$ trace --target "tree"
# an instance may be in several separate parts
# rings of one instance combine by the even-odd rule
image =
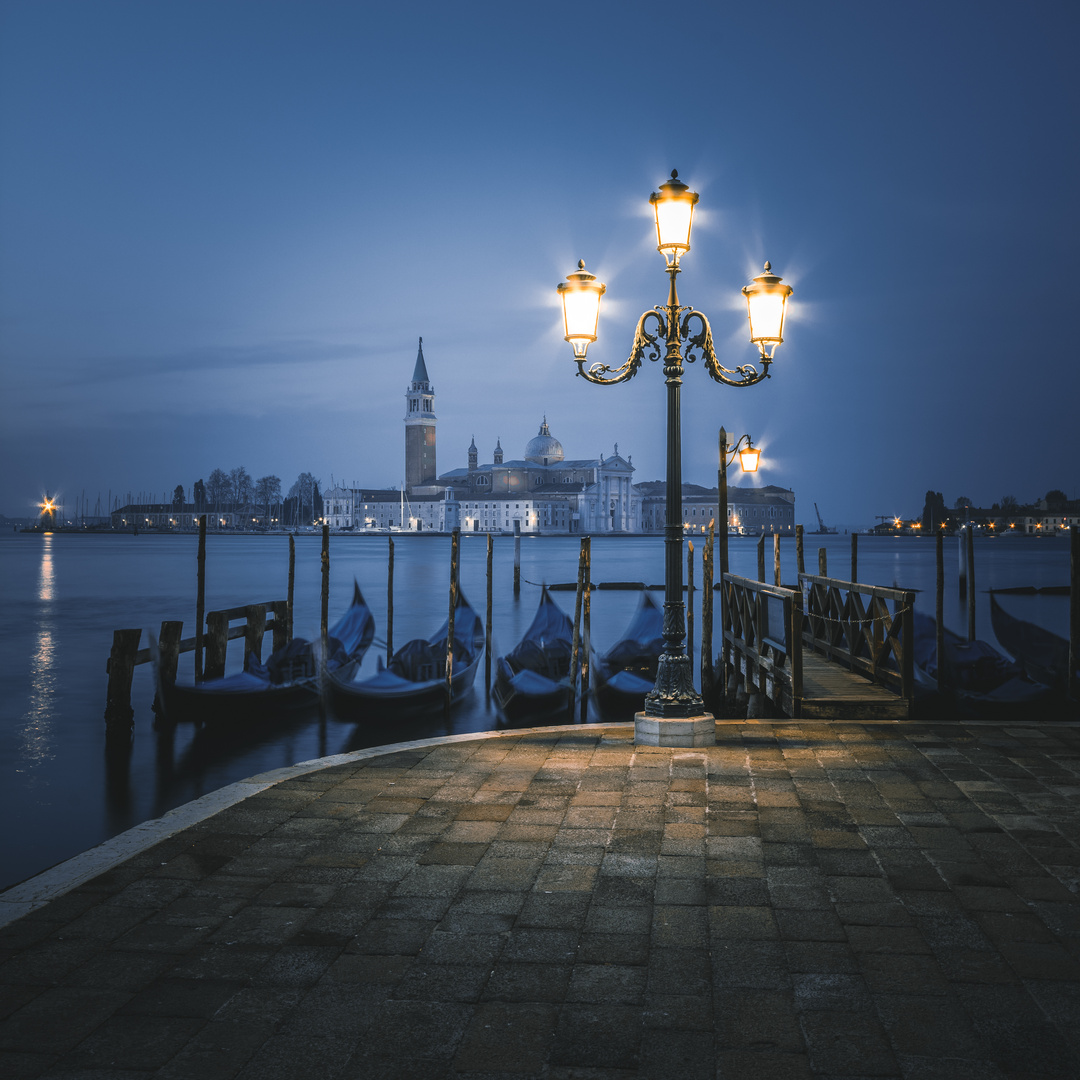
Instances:
[[[184,504],[184,490],[183,485],[177,485],[174,490],[172,502],[173,509],[177,511],[182,511]]]
[[[238,466],[230,471],[229,478],[231,490],[230,495],[235,506],[239,509],[244,509],[252,499],[252,478],[244,466]]]
[[[974,505],[971,499],[966,496],[959,496],[954,503],[954,509],[962,510]]]
[[[207,495],[206,486],[201,478],[195,482],[193,489],[193,501],[196,512],[205,510],[207,502]]]
[[[924,507],[922,513],[922,529],[925,535],[932,533],[944,524],[947,518],[947,511],[943,494],[929,490],[925,494]]]
[[[1059,489],[1052,489],[1045,495],[1045,500],[1049,508],[1054,509],[1059,508],[1068,501],[1066,493]]]
[[[277,477],[272,475],[260,478],[255,483],[255,496],[258,504],[264,508],[264,522],[268,523],[272,515],[272,508],[281,500],[281,480]]]
[[[1012,513],[1018,509],[1019,505],[1016,497],[1010,494],[1003,497],[1000,504],[1000,507],[1003,512]]]
[[[289,498],[295,500],[295,523],[309,523],[318,516],[321,509],[321,499],[319,495],[319,482],[309,471],[300,474],[289,490]],[[320,504],[317,511],[316,500]]]
[[[224,504],[228,502],[231,494],[231,484],[229,475],[223,469],[214,469],[211,474],[206,486],[206,495],[211,506],[215,512],[219,511]]]

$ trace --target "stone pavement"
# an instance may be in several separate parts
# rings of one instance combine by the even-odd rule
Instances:
[[[1080,727],[1067,725],[785,723],[719,725],[716,748],[685,750],[633,746],[630,726],[562,728],[439,743],[321,768],[277,784],[165,840],[0,930],[0,1076],[76,1080],[229,1080],[442,1080],[654,1080],[897,1077],[960,1080],[1080,1076]]]

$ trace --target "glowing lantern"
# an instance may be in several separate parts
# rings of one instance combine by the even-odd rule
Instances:
[[[585,271],[583,260],[579,260],[577,271],[567,276],[567,281],[558,284],[558,290],[562,299],[564,312],[565,338],[572,346],[575,359],[585,360],[588,345],[596,340],[600,300],[606,289],[605,285],[597,281],[595,276]]]
[[[771,359],[777,345],[782,344],[786,301],[793,291],[791,287],[782,283],[782,279],[771,272],[771,263],[765,262],[763,273],[754,278],[751,285],[743,287],[742,291],[747,301],[751,342],[758,345],[763,359]]]
[[[669,181],[661,185],[659,193],[653,193],[650,198],[655,214],[659,251],[663,254],[669,265],[677,265],[681,254],[689,251],[693,212],[699,197],[697,193],[690,191],[687,185],[678,180],[677,170],[673,170]]]

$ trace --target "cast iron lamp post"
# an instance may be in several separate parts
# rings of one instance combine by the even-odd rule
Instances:
[[[558,288],[564,307],[565,339],[571,344],[579,375],[591,382],[607,385],[632,379],[646,356],[653,362],[663,358],[667,392],[664,645],[654,689],[646,696],[644,713],[638,714],[637,741],[674,745],[700,745],[714,742],[713,718],[704,712],[704,701],[694,688],[691,660],[685,651],[685,607],[683,599],[681,492],[682,485],[680,395],[684,363],[693,363],[701,356],[705,370],[715,381],[737,387],[751,386],[769,377],[775,349],[782,341],[785,305],[793,289],[772,273],[770,264],[742,290],[747,302],[751,342],[758,346],[761,368],[749,363],[730,369],[718,363],[709,322],[704,314],[679,303],[676,285],[680,257],[689,251],[693,212],[699,196],[680,181],[676,170],[650,199],[654,208],[659,252],[664,255],[669,279],[668,302],[643,313],[639,318],[630,357],[615,369],[599,362],[585,367],[587,347],[596,340],[600,300],[607,288],[585,269],[583,260]],[[650,320],[654,323],[655,333],[648,331]]]

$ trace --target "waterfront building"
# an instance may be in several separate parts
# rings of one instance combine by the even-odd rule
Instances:
[[[171,503],[137,503],[124,505],[110,514],[110,521],[113,528],[189,529],[198,527],[199,515],[206,514],[209,529],[249,529],[261,523],[263,519],[248,507],[240,507],[233,504],[227,504],[217,508],[203,506],[198,508],[191,502],[181,506]]]
[[[728,528],[741,534],[754,535],[778,533],[786,535],[795,533],[795,495],[793,490],[771,485],[758,488],[744,488],[733,486],[728,488]],[[709,489],[690,484],[683,484],[682,517],[685,535],[698,535],[707,533],[709,522],[718,520],[718,493],[716,488]],[[642,527],[644,532],[662,532],[664,527],[666,507],[666,482],[658,481],[638,485],[642,491]]]
[[[490,464],[480,464],[474,438],[468,450],[468,468],[452,470],[439,477],[439,484],[452,491],[461,506],[462,529],[466,531],[504,531],[586,533],[631,533],[640,532],[641,496],[632,481],[634,470],[631,458],[619,455],[617,443],[610,457],[567,459],[562,444],[552,434],[545,415],[536,436],[527,444],[523,458],[506,461],[499,438]]]

